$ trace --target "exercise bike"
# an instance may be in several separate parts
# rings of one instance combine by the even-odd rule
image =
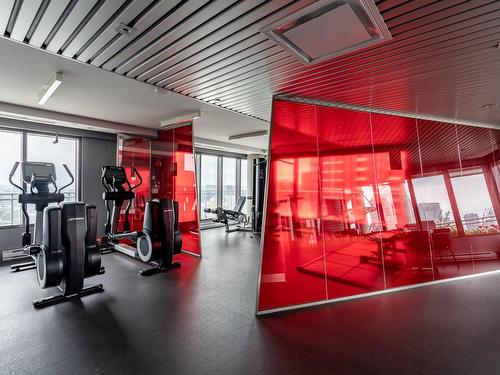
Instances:
[[[135,191],[142,183],[142,177],[135,167],[132,171],[139,180],[138,184],[132,186],[128,179],[124,168],[119,166],[103,166],[102,171],[101,182],[106,190],[103,195],[107,211],[107,217],[105,227],[105,236],[100,243],[104,253],[117,251],[146,263],[152,264],[152,268],[140,271],[141,276],[148,276],[180,267],[180,262],[173,260],[174,255],[181,252],[182,244],[182,235],[178,228],[178,202],[170,199],[156,199],[146,203],[144,212],[143,227],[141,231],[130,231],[130,224],[129,217],[130,209],[135,198]],[[125,202],[127,203],[124,213],[123,232],[118,231],[122,209]]]
[[[55,167],[53,163],[26,162],[22,163],[22,177],[24,182],[30,185],[29,193],[22,187],[13,182],[12,178],[20,162],[16,162],[9,176],[10,183],[21,191],[18,200],[21,204],[26,227],[26,231],[23,235],[24,252],[35,259],[37,280],[42,288],[58,287],[60,294],[38,300],[33,302],[35,309],[94,293],[103,291],[102,284],[84,287],[84,279],[93,276],[105,273],[101,263],[101,255],[96,239],[97,219],[95,206],[79,202],[67,202],[48,207],[48,201],[58,200],[62,201],[65,197],[60,191],[74,183],[74,178],[65,164],[64,166],[71,179],[70,183],[59,189],[57,188]],[[31,243],[31,236],[29,224],[29,216],[26,209],[27,204],[37,204],[37,232],[42,227],[42,238],[39,242],[35,235],[35,243]],[[43,219],[39,220],[39,209],[43,205]],[[54,187],[54,192],[50,192],[50,184]]]

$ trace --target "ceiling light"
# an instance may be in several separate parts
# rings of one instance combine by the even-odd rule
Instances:
[[[45,103],[51,96],[59,86],[62,82],[62,73],[58,72],[59,73],[56,73],[54,77],[46,89],[45,89],[40,93],[38,102],[40,105],[44,105]]]
[[[266,36],[288,51],[305,64],[313,64],[370,46],[392,38],[388,29],[373,0],[346,0],[340,1],[320,0],[268,26],[261,30]]]
[[[197,111],[197,112],[190,113],[185,115],[178,116],[173,118],[161,120],[161,127],[169,127],[189,122],[192,122],[193,120],[201,118],[201,112]]]
[[[253,137],[264,136],[268,134],[268,131],[266,130],[260,130],[262,131],[257,131],[253,132],[245,133],[234,135],[229,136],[228,139],[229,140],[234,140],[248,138]]]

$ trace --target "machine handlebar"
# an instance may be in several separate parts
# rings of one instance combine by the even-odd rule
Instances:
[[[14,183],[12,179],[20,163],[16,161],[9,175],[9,181],[13,186],[22,191],[23,195],[24,194],[26,193],[25,189],[15,183]]]
[[[58,190],[59,193],[64,189],[68,187],[73,184],[74,180],[74,177],[70,170],[66,164],[63,164],[64,169],[65,169],[69,176],[71,180],[70,182],[62,187]],[[55,186],[55,181],[53,181],[53,182]]]
[[[135,174],[139,179],[139,183],[133,186],[131,186],[130,190],[132,191],[139,187],[143,182],[143,180],[140,174],[136,168],[134,167],[132,167]]]

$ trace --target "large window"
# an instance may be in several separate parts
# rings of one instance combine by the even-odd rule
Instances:
[[[223,178],[222,201],[222,207],[226,209],[233,209],[236,201],[236,159],[229,157],[223,157]]]
[[[218,205],[217,191],[218,193],[217,160],[217,156],[204,154],[201,154],[200,172],[200,201],[201,219],[209,219],[213,216],[204,212],[204,208],[216,208]]]
[[[0,138],[2,141],[2,156],[0,159],[0,226],[4,226],[17,225],[21,224],[21,213],[20,206],[17,202],[17,198],[20,191],[10,184],[8,177],[11,170],[15,162],[22,160],[22,132],[0,131]],[[19,167],[13,180],[18,184],[20,183],[20,169]]]
[[[247,160],[243,159],[241,160],[240,177],[240,196],[245,196],[246,198],[249,194],[248,189],[248,183],[247,179],[248,175],[248,164]]]
[[[78,149],[78,142],[76,138],[50,136],[26,132],[17,131],[0,130],[0,135],[2,142],[2,157],[0,161],[0,226],[20,225],[23,221],[18,200],[19,191],[9,183],[8,176],[15,162],[29,161],[46,162],[54,163],[56,167],[56,176],[58,189],[72,181],[62,165],[66,164],[76,180],[63,191],[66,201],[76,201],[77,195]],[[35,209],[34,205],[27,205],[29,216],[32,224],[35,218]],[[13,179],[17,184],[21,184],[20,166]],[[23,151],[23,144],[27,147]]]
[[[247,196],[252,193],[248,191],[248,183],[247,179],[248,171],[248,163],[246,159],[237,155],[233,156],[209,154],[201,152],[196,154],[197,168],[197,177],[200,201],[200,220],[210,220],[214,218],[214,214],[208,214],[204,212],[204,208],[211,208],[222,207],[226,209],[233,209],[237,200],[241,196]]]
[[[26,155],[27,161],[32,161],[49,162],[55,164],[57,184],[59,189],[71,182],[70,177],[64,168],[63,164],[67,165],[76,180],[63,191],[65,197],[65,201],[76,201],[77,194],[76,190],[77,168],[78,143],[76,138],[57,137],[57,141],[54,136],[41,135],[28,133],[27,138],[27,150]],[[34,216],[36,211],[34,205],[28,205],[28,212],[30,216],[30,220],[34,220]]]

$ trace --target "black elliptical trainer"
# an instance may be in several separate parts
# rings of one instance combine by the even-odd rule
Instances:
[[[146,203],[142,231],[130,231],[129,213],[135,196],[134,190],[142,184],[142,178],[137,169],[133,168],[135,176],[139,179],[139,183],[133,186],[129,182],[124,168],[119,166],[103,166],[102,171],[101,182],[106,190],[103,194],[103,198],[106,204],[107,216],[105,227],[105,237],[102,247],[105,253],[110,251],[117,251],[152,265],[152,268],[140,271],[141,275],[148,276],[180,267],[180,262],[174,262],[174,255],[181,252],[182,244],[182,236],[178,226],[178,202],[170,199],[156,199]],[[126,201],[127,203],[124,213],[123,232],[118,232],[119,223],[123,205]],[[131,241],[134,246],[124,243],[123,240]]]
[[[60,192],[70,185],[69,184],[53,192],[49,191],[49,184],[56,183],[56,175],[52,176],[53,180],[47,181],[46,178],[36,174],[38,168],[46,166],[46,163],[23,163],[22,168],[23,183],[29,185],[30,192],[28,195],[25,190],[14,183],[12,179],[20,163],[16,162],[9,175],[9,182],[23,193],[18,196],[18,202],[21,204],[25,227],[25,231],[22,235],[22,247],[24,248],[33,244],[41,244],[43,237],[43,210],[52,203],[61,203],[64,199],[64,195]],[[35,256],[30,261],[11,265],[10,267],[13,272],[23,271],[36,268]],[[34,239],[30,231],[30,219],[26,209],[26,205],[34,205],[36,210],[34,229]],[[66,165],[64,165],[65,169],[69,171]]]
[[[74,178],[67,166],[63,165],[71,179],[70,183],[59,189],[57,188],[55,167],[53,163],[25,162],[21,164],[23,181],[30,185],[30,192],[11,181],[19,164],[17,161],[10,174],[9,179],[12,185],[22,191],[19,197],[26,226],[26,231],[23,235],[23,243],[26,242],[25,253],[35,258],[37,279],[42,288],[57,287],[62,292],[56,295],[38,300],[33,302],[34,307],[38,308],[66,301],[72,297],[79,297],[104,290],[102,284],[84,287],[84,278],[104,273],[104,269],[101,265],[101,255],[96,240],[97,219],[95,206],[79,202],[69,202],[43,208],[42,239],[39,243],[31,243],[31,235],[29,231],[29,218],[26,208],[26,204],[34,204],[38,207],[56,198],[61,201],[65,198],[60,191],[74,183]],[[54,186],[54,191],[50,192],[50,185]]]

